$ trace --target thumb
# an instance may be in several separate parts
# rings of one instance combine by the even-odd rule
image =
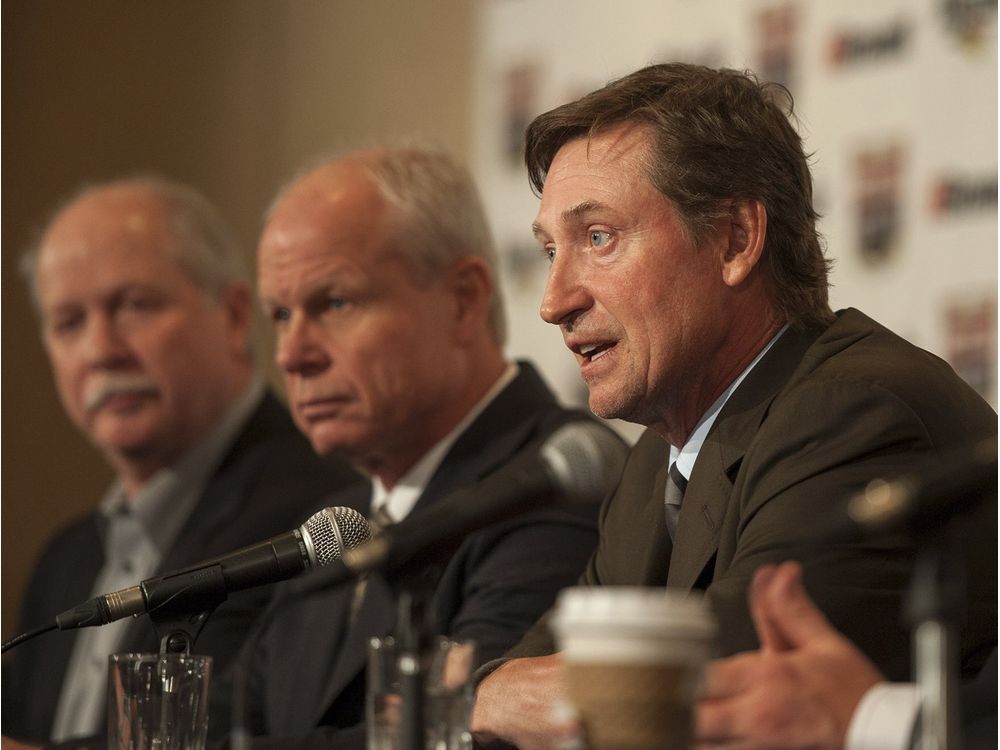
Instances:
[[[755,578],[751,594],[751,609],[762,648],[779,651],[800,648],[832,636],[836,637],[837,633],[806,593],[801,583],[802,567],[796,562],[786,562],[771,570],[759,581]]]

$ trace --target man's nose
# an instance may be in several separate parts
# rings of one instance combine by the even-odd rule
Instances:
[[[571,325],[578,316],[592,306],[593,299],[579,270],[566,254],[556,255],[550,267],[540,309],[541,318],[551,324],[563,326]]]
[[[311,374],[324,369],[330,363],[330,358],[323,346],[316,330],[316,324],[299,315],[293,315],[289,321],[279,330],[276,345],[276,363],[283,372],[290,374]]]
[[[113,317],[107,314],[100,313],[88,315],[83,332],[83,351],[89,363],[96,367],[113,367],[131,359],[130,349],[126,340],[119,329]]]

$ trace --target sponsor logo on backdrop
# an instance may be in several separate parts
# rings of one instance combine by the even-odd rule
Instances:
[[[996,213],[998,198],[997,173],[987,175],[961,176],[942,176],[932,184],[930,206],[931,214],[938,217],[943,217],[960,214],[984,212]]]
[[[946,306],[943,315],[946,332],[947,360],[964,380],[995,406],[997,393],[997,357],[996,344],[997,338],[996,315],[997,301],[995,295],[989,292],[971,300],[966,293],[962,302]]]
[[[975,49],[981,47],[988,34],[995,33],[996,27],[997,0],[940,0],[940,11],[945,23],[946,30],[964,46]]]
[[[861,150],[854,156],[855,202],[858,250],[862,258],[871,265],[880,265],[886,262],[894,252],[898,244],[902,223],[901,181],[904,164],[904,151],[900,145],[892,144],[881,148]]]
[[[796,69],[794,52],[796,36],[799,26],[799,13],[798,6],[792,2],[784,5],[762,11],[756,16],[756,24],[758,35],[758,58],[756,70],[761,79],[781,84],[790,90],[794,90]]]
[[[834,33],[828,45],[828,56],[831,66],[836,67],[873,62],[902,55],[910,43],[912,32],[911,25],[902,20],[896,20],[884,26],[860,30],[844,30]]]

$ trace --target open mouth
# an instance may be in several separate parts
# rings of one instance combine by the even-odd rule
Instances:
[[[603,343],[601,344],[588,344],[578,347],[577,352],[586,361],[592,362],[598,360],[614,347],[615,343]]]

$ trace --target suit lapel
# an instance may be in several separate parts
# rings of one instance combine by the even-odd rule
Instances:
[[[788,330],[784,333],[748,375],[725,404],[700,451],[685,493],[668,570],[667,585],[688,590],[695,586],[718,550],[723,520],[729,508],[734,483],[747,449],[766,416],[770,404],[791,377],[818,333]]]
[[[21,648],[35,653],[26,655],[23,664],[35,664],[36,672],[23,676],[34,685],[27,693],[31,698],[31,705],[24,706],[32,731],[47,732],[51,729],[62,688],[75,645],[82,631],[74,630],[23,644]],[[104,537],[100,528],[105,520],[95,514],[78,533],[67,538],[75,552],[73,573],[64,575],[64,588],[56,598],[51,590],[40,592],[27,591],[26,597],[40,596],[46,599],[44,606],[34,608],[36,616],[39,610],[44,610],[43,616],[48,618],[77,602],[83,602],[93,595],[94,584],[104,564]],[[14,690],[17,680],[5,684],[5,690]],[[34,626],[41,622],[37,620],[26,624]],[[23,665],[19,665],[18,674],[24,671]],[[3,676],[8,676],[6,663]]]
[[[482,479],[503,464],[522,447],[536,428],[539,412],[552,405],[554,399],[533,368],[521,363],[521,372],[494,400],[465,431],[451,448],[425,489],[414,510],[426,508],[457,489]]]
[[[368,644],[371,638],[388,636],[393,632],[396,616],[396,602],[393,592],[379,575],[371,575],[366,579],[363,599],[353,622],[348,622],[347,618],[354,592],[354,586],[345,586],[333,597],[328,595],[317,599],[317,606],[323,610],[328,618],[333,613],[343,613],[343,629],[338,633],[335,628],[327,631],[320,654],[325,659],[322,663],[331,665],[330,669],[309,669],[303,671],[321,678],[322,684],[316,686],[317,701],[308,703],[313,707],[313,715],[307,717],[307,726],[315,726],[320,723],[337,697],[358,674],[366,669]],[[296,687],[295,695],[307,694]]]
[[[691,589],[718,548],[722,521],[729,503],[732,487],[729,471],[733,467],[737,467],[746,445],[722,443],[707,438],[699,454],[683,500],[670,559],[667,581],[669,587]],[[749,440],[752,432],[735,436]]]
[[[239,515],[244,512],[246,498],[251,494],[252,477],[256,467],[242,459],[246,452],[252,450],[257,443],[278,428],[280,406],[268,391],[211,474],[190,514],[183,524],[166,556],[161,560],[154,575],[176,570],[202,561],[208,557],[206,550],[218,549],[218,538],[234,527],[245,525],[246,520]],[[149,619],[143,616],[130,622],[123,640],[123,650],[136,651],[156,650],[159,646]],[[220,554],[230,550],[217,550]]]
[[[278,727],[317,726],[336,694],[349,682],[353,674],[343,678],[349,663],[355,665],[355,670],[364,667],[367,639],[357,639],[358,630],[349,620],[355,587],[349,583],[329,590],[301,595],[298,587],[311,585],[309,575],[286,583],[281,595],[287,602],[287,614],[283,612],[281,622],[268,631],[274,634],[268,647],[281,650],[269,659],[271,664],[291,664],[308,662],[310,667],[298,670],[272,668],[272,672],[290,680],[288,684],[272,685],[267,688],[269,721]],[[327,497],[330,505],[343,505],[365,512],[371,497],[370,485],[366,483]],[[383,635],[386,631],[372,630],[372,635]],[[345,660],[345,654],[352,654],[352,658]]]
[[[217,469],[202,492],[194,509],[181,528],[167,555],[162,559],[154,575],[179,569],[201,561],[205,557],[202,551],[213,548],[213,538],[224,531],[237,520],[242,498],[245,493],[246,472],[235,473],[231,471],[221,472]],[[149,651],[153,629],[147,617],[132,619],[123,640],[124,650]],[[160,646],[155,640],[154,650]]]
[[[638,520],[641,528],[651,529],[650,543],[645,554],[641,581],[646,585],[662,585],[666,582],[663,561],[670,559],[673,546],[666,527],[664,503],[668,467],[666,462],[663,462],[655,475],[649,501],[643,511],[643,516]],[[667,447],[664,442],[664,452],[667,456]]]

